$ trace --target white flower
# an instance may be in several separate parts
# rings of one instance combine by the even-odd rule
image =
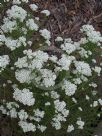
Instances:
[[[13,2],[12,3],[16,5],[17,3],[18,5],[21,4],[21,2],[28,3],[28,0],[13,0]]]
[[[45,105],[46,106],[48,106],[52,104],[50,102],[46,102]]]
[[[47,53],[43,53],[45,52],[38,50],[40,51],[37,51],[33,53],[32,52],[32,56],[35,58],[33,58],[31,63],[29,67],[32,69],[33,69],[37,68],[35,69],[41,69],[43,66],[45,62],[47,62],[49,57]],[[28,55],[30,56],[30,52]]]
[[[23,45],[26,46],[26,38],[22,36],[23,37],[19,37],[17,40],[14,40],[9,37],[5,39],[5,45],[12,50],[14,50],[19,47]]]
[[[92,82],[92,83],[89,84],[89,86],[91,86],[95,88],[97,87],[97,84]]]
[[[81,57],[89,58],[87,57],[89,57],[88,54],[88,50],[87,52],[84,48],[80,48],[79,55],[80,53]]]
[[[23,22],[27,15],[27,13],[23,8],[16,5],[14,5],[10,8],[12,9],[10,9],[6,12],[8,17],[10,18],[8,19],[13,19],[11,18],[15,19],[19,19],[22,23]]]
[[[85,61],[75,61],[75,65],[77,72],[86,76],[91,76],[92,74],[91,68],[90,68],[89,64],[84,62]]]
[[[39,31],[42,37],[44,37],[44,39],[49,40],[51,38],[51,34],[50,33],[47,29],[44,29]]]
[[[86,32],[84,33],[88,36],[88,40],[94,43],[102,42],[102,37],[100,32],[95,31],[95,30],[92,25],[83,25],[81,31],[84,32]]]
[[[94,63],[98,62],[94,59],[92,59],[92,62]]]
[[[49,46],[51,45],[51,43],[49,39],[44,42]]]
[[[27,35],[27,28],[23,27],[21,29],[24,35]]]
[[[73,80],[76,85],[78,84],[78,85],[82,83],[82,80],[80,78],[77,78],[73,79]]]
[[[64,117],[65,119],[69,114],[69,110],[68,110],[64,108],[61,113],[62,113],[62,114]]]
[[[73,96],[72,101],[75,103],[77,103],[77,101]]]
[[[11,0],[4,0],[4,2],[9,2]]]
[[[11,3],[16,4],[21,4],[21,1],[19,0],[13,0],[13,2]]]
[[[33,98],[33,93],[29,91],[31,90],[25,88],[22,90],[20,90],[17,88],[14,89],[13,97],[15,100],[20,102],[24,104],[25,105],[31,106],[34,105],[35,101],[35,98]]]
[[[89,41],[86,39],[86,37],[82,38],[81,38],[79,42],[81,44],[85,44]]]
[[[16,49],[17,47],[17,40],[12,40],[12,39],[8,37],[9,38],[5,39],[5,45],[12,50]]]
[[[6,107],[10,110],[15,107],[16,109],[20,107],[19,106],[16,102],[8,102],[7,104],[6,102]]]
[[[54,40],[57,42],[62,42],[63,40],[63,38],[59,36]]]
[[[38,26],[34,21],[33,19],[28,19],[26,22],[26,26],[31,30],[37,31],[39,27]]]
[[[65,80],[64,81],[64,85],[63,83],[62,89],[66,90],[65,91],[65,94],[69,96],[70,96],[74,95],[76,90],[77,90],[77,86],[69,81]]]
[[[28,43],[27,41],[28,45],[32,46],[30,45],[32,45],[32,41],[28,41]]]
[[[76,50],[76,46],[73,44],[69,43],[65,43],[61,45],[61,49],[68,53],[69,54],[70,54]]]
[[[96,67],[92,69],[98,74],[98,75],[99,77],[102,69],[100,68],[102,67],[95,66]]]
[[[51,61],[56,63],[58,58],[56,56],[52,55],[53,56],[49,57],[49,61],[50,59]]]
[[[93,103],[93,107],[97,107],[98,105],[98,101],[94,101]]]
[[[69,70],[70,65],[71,63],[71,59],[70,61],[69,57],[64,54],[62,54],[61,59],[58,60],[60,61],[56,62],[61,66],[63,70]]]
[[[85,125],[84,121],[81,120],[81,118],[79,118],[76,123],[77,124],[79,129],[83,129],[84,125]]]
[[[72,39],[70,38],[65,38],[64,41],[66,43],[73,43]]]
[[[28,66],[27,59],[26,55],[25,57],[19,58],[18,58],[17,63],[16,61],[14,65],[18,68],[27,68]]]
[[[56,131],[57,130],[61,129],[61,123],[58,121],[54,122],[52,122],[52,126],[55,127]]]
[[[36,11],[38,8],[39,7],[35,4],[31,4],[29,5],[32,10],[32,11]]]
[[[69,125],[67,131],[69,133],[73,131],[74,130],[74,126],[73,125]]]
[[[0,45],[4,44],[2,43],[5,42],[6,38],[4,35],[0,35]]]
[[[42,132],[44,132],[45,131],[47,127],[42,125],[39,125],[39,123],[37,128]]]
[[[86,96],[86,100],[89,100],[90,98],[87,94]]]
[[[81,107],[79,107],[77,108],[81,111],[83,111]]]
[[[22,2],[28,3],[30,1],[26,0],[22,0]]]
[[[60,102],[59,100],[55,100],[54,102],[55,108],[57,111],[62,112],[65,107],[66,107],[66,103],[64,101]]]
[[[51,93],[51,98],[55,99],[59,98],[60,95],[56,92],[54,91],[49,92]]]
[[[31,49],[27,49],[29,50],[25,50],[22,52],[26,55],[27,55],[28,58],[31,59],[33,58],[33,54],[34,54]]]
[[[18,123],[21,128],[22,128],[25,133],[28,132],[32,131],[33,132],[37,131],[36,130],[36,126],[31,123],[29,123],[25,121],[19,121],[19,123]]]
[[[13,118],[17,118],[17,112],[15,108],[12,108],[9,112],[10,117]]]
[[[5,33],[10,32],[10,33],[17,28],[17,24],[15,20],[13,21],[8,20],[4,19],[4,23],[1,27],[1,28]]]
[[[3,114],[7,114],[7,112],[4,106],[2,105],[0,105],[0,110],[2,113]]]
[[[45,114],[45,112],[38,109],[34,110],[33,109],[34,114],[34,118],[33,119],[38,122],[42,120],[40,119],[43,119]]]
[[[92,94],[94,97],[97,93],[97,91],[95,90],[94,91],[93,89]]]
[[[18,113],[19,119],[22,120],[26,120],[28,117],[27,111],[26,113],[25,110],[20,110]]]
[[[42,76],[41,76],[43,80],[42,82],[42,86],[43,84],[47,87],[54,86],[55,84],[56,77],[55,73],[50,70],[46,69],[41,69],[40,71]]]
[[[44,14],[47,16],[51,15],[50,14],[50,11],[48,10],[44,10],[40,12]]]
[[[27,44],[26,44],[26,38],[24,36],[19,37],[19,39],[18,39],[18,44],[21,44],[20,46],[24,45],[23,46],[26,46]],[[19,47],[19,46],[18,47]]]
[[[10,60],[8,55],[3,55],[1,56],[0,57],[0,71],[1,71],[6,68],[7,65],[9,64]]]
[[[15,76],[17,80],[21,83],[30,83],[32,78],[31,73],[31,71],[26,69],[20,69],[22,70],[18,70],[15,72]]]
[[[98,99],[99,104],[102,105],[102,99]]]

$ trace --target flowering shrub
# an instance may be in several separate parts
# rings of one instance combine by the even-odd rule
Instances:
[[[92,132],[92,128],[97,122],[100,117],[100,108],[102,104],[102,100],[100,95],[98,94],[97,89],[98,84],[96,79],[98,79],[101,74],[101,67],[102,63],[99,62],[97,58],[101,58],[101,47],[102,37],[100,32],[95,31],[92,25],[86,25],[82,26],[81,31],[84,35],[77,43],[68,38],[57,37],[55,40],[55,47],[53,50],[51,47],[51,33],[47,29],[43,27],[38,16],[39,9],[37,5],[29,3],[28,0],[14,0],[10,3],[10,7],[5,11],[5,15],[0,25],[0,83],[0,110],[2,115],[6,115],[13,119],[15,123],[16,128],[13,127],[16,132],[15,135],[23,135],[23,133],[31,133],[31,135],[44,135],[48,136],[53,135],[60,136],[64,135],[75,136],[90,136]],[[39,12],[43,17],[47,17],[51,14],[47,9]],[[2,2],[0,6],[4,6]]]

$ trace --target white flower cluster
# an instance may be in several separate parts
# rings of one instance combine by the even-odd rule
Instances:
[[[19,47],[22,46],[26,46],[27,44],[26,38],[25,36],[29,30],[36,31],[38,31],[39,26],[36,24],[34,19],[32,18],[28,18],[28,14],[26,10],[25,11],[22,7],[15,5],[13,5],[10,10],[9,8],[6,13],[7,15],[7,17],[4,17],[3,21],[3,25],[1,25],[1,29],[0,42],[1,45],[4,44],[9,48],[12,50],[14,50]],[[22,23],[23,24],[25,24],[24,27],[20,28],[19,32],[20,31],[22,34],[23,32],[23,35],[19,37],[16,39],[17,38],[12,38],[12,34],[15,31],[16,34],[16,30],[17,32],[20,26],[18,25]],[[4,34],[7,33],[10,32],[11,34],[11,36],[8,37]],[[28,1],[24,1],[22,0],[22,2],[26,2]],[[26,22],[24,21],[26,18]],[[17,2],[19,2],[18,0]]]
[[[34,21],[33,19],[29,19],[26,21],[26,25],[30,30],[34,30],[37,31],[39,27],[38,26]]]
[[[10,37],[6,38],[5,39],[5,45],[12,50],[14,50],[19,47],[23,45],[26,46],[26,38],[22,36],[23,37],[20,37],[16,40],[12,40]]]
[[[10,102],[8,103],[7,101],[6,105],[6,109],[5,106],[1,105],[0,107],[0,111],[4,114],[10,116],[12,118],[17,118],[17,110],[19,107],[19,105],[15,102]]]
[[[72,124],[68,126],[67,132],[69,133],[73,131],[74,130],[74,126]]]
[[[59,36],[54,40],[57,42],[62,42],[63,40],[63,38]]]
[[[40,29],[41,36],[45,38],[46,40],[50,40],[51,36],[50,32],[46,29],[42,29],[41,31]]]
[[[21,128],[22,128],[24,132],[29,132],[30,131],[35,132],[36,130],[36,126],[31,123],[29,123],[25,121],[19,121],[19,123],[18,123]]]
[[[55,85],[55,81],[56,77],[55,72],[54,74],[51,70],[45,69],[41,69],[40,71],[42,75],[43,80],[42,84],[43,84],[47,87],[54,86]]]
[[[15,72],[15,76],[17,80],[21,83],[30,83],[32,78],[31,73],[32,72],[26,69],[20,69],[22,70],[18,70]]]
[[[70,64],[71,66],[71,61],[69,57],[70,56],[68,56],[64,54],[63,54],[61,58],[61,60],[60,58],[58,62],[57,62],[62,68],[62,70],[69,70]]]
[[[49,57],[47,53],[45,53],[42,51],[37,51],[33,53],[32,51],[31,53],[29,49],[28,51],[24,51],[24,53],[28,56],[22,57],[24,58],[18,58],[17,62],[15,62],[15,66],[19,68],[22,68],[24,69],[17,70],[15,73],[15,75],[16,79],[21,83],[30,83],[30,82],[32,79],[31,73],[36,69],[39,70],[40,74],[40,77],[34,77],[36,78],[34,79],[38,82],[39,81],[40,83],[40,80],[43,80],[41,84],[42,85],[47,86],[45,87],[54,86],[56,77],[56,74],[50,70],[46,69],[44,69],[42,68],[45,62],[47,62]],[[32,60],[27,62],[27,57],[30,59]],[[24,68],[30,68],[28,69],[30,70],[25,69]],[[39,78],[39,80],[37,79]]]
[[[42,51],[37,51],[35,52],[31,55],[35,58],[33,60],[32,58],[31,66],[30,64],[31,69],[36,69],[34,68],[38,69],[41,69],[43,66],[45,62],[47,62],[49,57],[47,53],[45,53]],[[29,54],[30,56],[29,52],[28,55],[27,53],[28,57],[30,57]]]
[[[24,104],[25,105],[31,106],[34,105],[35,101],[35,98],[33,98],[33,93],[29,91],[31,90],[25,88],[22,90],[17,89],[19,88],[14,88],[13,98],[17,101],[18,101]]]
[[[9,64],[10,60],[8,55],[3,55],[1,56],[0,57],[0,72],[4,69],[5,69],[8,64]]]
[[[10,32],[10,34],[13,30],[17,29],[17,24],[15,20],[14,21],[10,21],[8,18],[4,18],[4,23],[1,27],[1,28],[5,33]]]
[[[79,118],[76,123],[77,124],[79,129],[83,129],[83,128],[85,124],[85,122],[80,119],[82,118]]]
[[[102,42],[102,37],[100,32],[95,31],[95,30],[92,25],[83,25],[81,31],[84,32],[86,32],[84,33],[88,36],[88,40],[94,43]]]
[[[30,4],[29,7],[33,10],[31,11],[36,11],[38,8],[39,7],[35,4]]]
[[[38,109],[34,110],[33,109],[34,115],[34,117],[30,119],[37,121],[38,122],[42,121],[41,120],[42,118],[43,120],[45,112]]]
[[[27,59],[26,55],[25,57],[19,58],[18,59],[15,63],[14,65],[18,68],[23,68],[24,66],[24,68],[28,67]]]
[[[20,2],[28,3],[30,1],[26,0],[13,0],[12,4],[13,3],[14,4],[18,4],[18,5],[22,3]]]
[[[56,99],[60,97],[60,96],[57,92],[53,91],[51,91],[51,98]]]
[[[56,114],[54,118],[52,120],[52,126],[56,128],[56,130],[62,129],[61,128],[61,122],[65,122],[67,117],[69,114],[69,110],[66,109],[66,104],[63,100],[61,103],[58,99],[54,101],[55,108],[55,112]]]
[[[45,131],[47,127],[42,125],[38,125],[37,129],[38,128],[41,132],[44,132]]]
[[[10,8],[12,9],[10,9],[6,12],[9,19],[19,19],[22,23],[27,16],[27,13],[23,8],[16,5],[14,5]]]
[[[92,56],[92,52],[91,51],[87,51],[83,48],[81,46],[79,53],[81,56],[81,57],[85,58],[83,57],[88,58],[91,54]]]
[[[9,115],[12,119],[13,118],[17,118],[17,112],[15,108],[12,108],[11,110],[10,108]]]
[[[76,72],[78,72],[80,74],[87,76],[91,76],[92,75],[92,71],[88,63],[86,63],[83,61],[75,61]]]
[[[76,50],[76,45],[75,47],[74,43],[70,43],[69,41],[69,43],[67,42],[61,45],[61,49],[68,53],[69,54],[70,54]]]
[[[63,89],[65,90],[65,94],[69,96],[70,96],[74,95],[76,90],[77,90],[77,86],[69,81],[65,80],[63,85],[62,88]]]
[[[47,16],[51,15],[50,14],[50,11],[48,10],[44,10],[40,12],[44,14]]]
[[[99,75],[97,76],[100,76],[102,68],[97,66],[94,66],[96,67],[92,69]]]
[[[24,110],[20,110],[18,113],[19,119],[22,120],[26,120],[28,117],[27,111],[26,113]]]

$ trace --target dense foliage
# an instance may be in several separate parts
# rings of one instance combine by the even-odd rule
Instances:
[[[93,130],[92,130],[97,123],[100,118],[101,114],[101,110],[102,100],[100,95],[98,92],[99,78],[101,74],[102,59],[101,52],[101,48],[102,37],[100,32],[95,31],[92,25],[83,25],[80,31],[85,36],[79,40],[81,41],[75,42],[69,38],[63,38],[59,36],[55,40],[55,49],[51,44],[51,32],[42,26],[39,15],[40,13],[44,19],[47,19],[50,14],[51,13],[47,10],[40,11],[38,6],[30,3],[26,0],[14,0],[11,2],[1,2],[1,12],[5,7],[5,5],[9,3],[9,7],[5,11],[5,15],[2,20],[0,26],[0,106],[1,116],[5,115],[9,116],[12,120],[11,125],[15,133],[14,136],[21,136],[25,133],[33,135],[52,136],[67,136],[65,135],[74,136],[89,136],[92,134]],[[15,123],[15,126],[12,124]]]

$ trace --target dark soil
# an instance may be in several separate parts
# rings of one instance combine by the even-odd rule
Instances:
[[[80,32],[79,34],[80,27],[84,24],[93,24],[96,29],[101,31],[102,33],[102,0],[32,0],[35,2],[39,5],[41,9],[46,9],[50,10],[51,14],[50,18],[49,19],[46,23],[46,24],[51,31],[54,38],[58,35],[66,37],[70,37],[76,39],[78,39],[80,36]]]

